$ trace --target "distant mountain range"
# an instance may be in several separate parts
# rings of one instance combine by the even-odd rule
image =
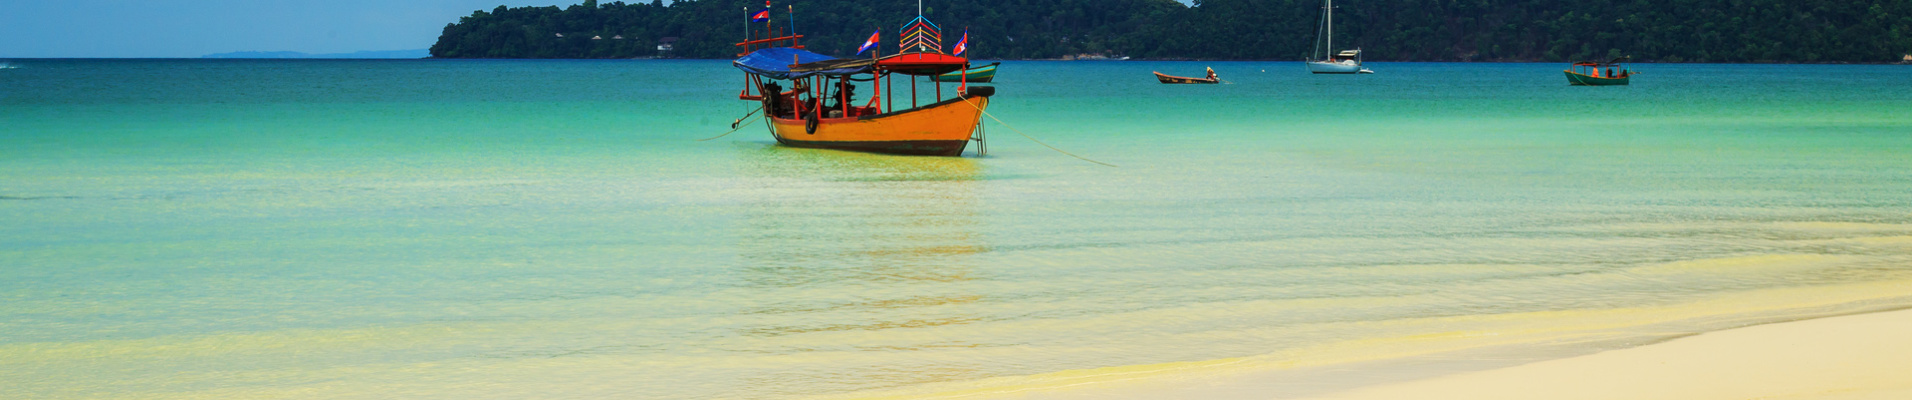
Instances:
[[[429,50],[424,49],[414,50],[364,51],[349,53],[315,54],[287,51],[264,52],[260,51],[249,51],[213,54],[203,56],[200,58],[225,59],[413,59],[426,58],[430,56]]]

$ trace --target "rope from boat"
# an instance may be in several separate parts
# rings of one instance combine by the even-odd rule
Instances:
[[[733,121],[732,125],[733,129],[737,128],[744,119],[748,118],[753,115],[757,112],[763,110],[765,106],[761,104],[759,107],[751,111],[744,116],[737,119]]]
[[[1002,121],[975,104],[969,101],[969,97],[958,94],[958,97],[963,99],[963,103],[970,105],[975,108],[984,115],[1024,137],[1038,144],[1060,153],[1085,161],[1110,167],[1120,167],[1113,164],[1098,161],[1068,152],[1045,143],[1025,133]]]
[[[758,110],[762,110],[762,106],[752,111],[744,117],[737,120],[732,124],[733,128],[729,131],[713,137],[702,139],[698,139],[695,141],[707,141],[717,139],[726,136],[739,130],[748,125],[741,122],[752,117]],[[755,119],[750,122],[754,123]]]

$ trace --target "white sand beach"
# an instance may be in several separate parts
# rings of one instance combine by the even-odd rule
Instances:
[[[1324,396],[1317,399],[1353,400],[1372,399],[1673,399],[1690,400],[1723,399],[1912,399],[1912,309],[1763,325],[1707,333],[1639,347],[1497,369],[1365,388]]]

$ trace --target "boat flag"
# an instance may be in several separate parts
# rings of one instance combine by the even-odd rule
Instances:
[[[766,6],[755,13],[751,17],[751,22],[765,22],[769,20],[770,16],[770,2],[766,0]]]
[[[960,56],[966,52],[967,48],[967,43],[968,33],[966,28],[964,33],[960,40],[954,45],[951,55]]]
[[[870,36],[859,48],[856,53],[858,55],[877,46],[880,40],[880,28]]]

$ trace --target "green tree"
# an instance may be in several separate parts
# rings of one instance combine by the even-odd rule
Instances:
[[[1461,61],[1565,61],[1623,54],[1644,60],[1715,62],[1894,62],[1912,51],[1912,0],[1478,0],[1361,0],[1336,5],[1336,47],[1365,49],[1370,60]],[[965,26],[970,29],[973,56],[988,58],[1054,58],[1082,52],[1170,59],[1299,59],[1313,48],[1321,11],[1320,0],[1198,0],[1191,6],[1171,0],[972,0],[932,4],[925,14],[944,27],[947,42],[953,42]],[[570,7],[501,7],[472,13],[445,27],[431,51],[435,58],[620,58],[653,56],[658,39],[677,36],[676,57],[733,58],[746,26],[761,37],[762,24],[745,24],[743,9],[755,7],[755,0],[685,0],[631,4],[590,0]],[[882,29],[890,46],[900,25],[915,15],[915,5],[904,2],[805,2],[797,4],[797,27],[810,51],[847,56],[872,29]],[[787,31],[791,16],[773,8],[773,27]]]

